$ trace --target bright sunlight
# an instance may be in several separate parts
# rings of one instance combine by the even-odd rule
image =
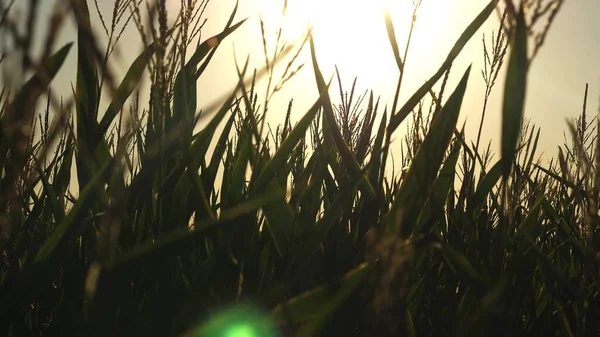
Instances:
[[[374,0],[367,2],[363,0],[289,0],[285,17],[282,20],[282,10],[283,0],[259,0],[261,14],[268,31],[279,27],[283,28],[282,36],[289,41],[295,41],[305,33],[308,27],[312,27],[320,65],[329,75],[334,65],[338,66],[343,75],[353,78],[358,75],[359,81],[375,89],[382,82],[394,81],[399,73],[393,71],[395,66],[385,26],[384,13],[389,12],[393,20],[397,40],[402,53],[408,37],[414,6],[413,0]],[[445,19],[451,17],[448,13],[454,9],[449,5],[450,1],[428,0],[421,3],[411,42],[410,56],[417,56],[418,61],[411,60],[411,69],[424,73],[429,73],[428,63],[439,63],[439,58],[434,55],[447,54],[446,46],[430,42],[446,39],[443,30],[453,23]]]

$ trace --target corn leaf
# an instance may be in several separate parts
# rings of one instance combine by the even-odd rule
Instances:
[[[106,163],[101,169],[82,190],[77,201],[73,207],[65,217],[58,225],[52,234],[39,250],[35,258],[35,262],[40,262],[48,259],[63,242],[66,234],[74,224],[74,220],[80,215],[84,205],[97,187],[103,182],[106,173],[111,166],[110,163]]]
[[[345,167],[353,174],[362,174],[360,166],[345,142],[335,118],[328,90],[329,86],[325,83],[317,62],[316,57],[314,43],[312,37],[310,41],[312,62],[318,89],[322,99],[322,104],[324,116],[334,142],[342,158]],[[372,197],[375,197],[375,192],[372,186],[366,177],[364,176],[360,183],[361,189],[364,193]]]
[[[527,47],[527,29],[525,21],[525,15],[522,7],[517,16],[516,29],[511,44],[511,51],[508,66],[504,90],[502,117],[502,141],[501,145],[502,165],[502,173],[505,180],[509,177],[512,166],[515,159],[517,144],[521,130],[524,109],[527,79],[528,64]]]
[[[406,235],[412,233],[416,224],[416,218],[421,212],[424,204],[434,184],[445,153],[455,130],[471,67],[468,67],[457,87],[432,123],[429,131],[418,150],[416,155],[396,195],[391,209],[386,215],[384,220],[388,226],[392,226],[402,224],[402,232]],[[400,219],[400,211],[404,213]]]
[[[497,5],[498,0],[492,0],[468,26],[456,42],[442,65],[435,74],[418,89],[400,109],[396,112],[393,111],[387,129],[387,133],[391,135],[423,98],[428,94],[435,84],[450,67],[453,62],[460,53],[466,44],[479,29],[495,9]]]
[[[297,296],[286,302],[280,304],[271,311],[271,320],[278,325],[299,323],[298,322],[308,321],[331,314],[341,303],[350,294],[358,287],[367,274],[370,269],[370,265],[366,263],[362,263],[342,277],[340,281],[340,287],[336,292],[332,292],[327,286],[321,286]],[[310,330],[318,328],[318,326],[310,328]]]
[[[127,99],[128,99],[140,82],[145,69],[156,51],[156,46],[154,42],[146,47],[144,51],[136,58],[129,68],[125,76],[118,87],[115,95],[104,114],[99,124],[99,134],[106,134],[112,122],[124,105]]]

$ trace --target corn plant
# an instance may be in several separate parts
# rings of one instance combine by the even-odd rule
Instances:
[[[381,20],[399,71],[394,101],[387,106],[373,92],[355,93],[356,78],[348,92],[336,68],[339,97],[332,96],[319,64],[311,32],[297,45],[287,45],[277,30],[273,53],[261,22],[265,66],[250,70],[247,62],[235,65],[239,80],[217,104],[202,106],[197,84],[211,60],[220,56],[219,44],[248,22],[237,19],[237,3],[221,33],[205,39],[201,33],[207,1],[182,0],[179,12],[170,24],[166,1],[116,0],[110,18],[95,1],[65,0],[67,11],[55,11],[48,27],[41,59],[33,56],[34,31],[29,24],[21,30],[10,15],[15,1],[0,1],[0,34],[11,42],[25,81],[13,88],[7,80],[0,92],[0,168],[0,334],[8,336],[229,336],[233,335],[364,336],[598,335],[598,205],[600,198],[598,119],[588,119],[586,86],[582,115],[568,127],[572,137],[560,149],[557,160],[544,165],[536,154],[541,131],[524,118],[528,71],[563,1],[551,0],[490,1],[466,27],[436,72],[403,103],[399,101],[409,42],[401,54],[391,16]],[[485,89],[480,128],[474,144],[458,123],[472,68],[458,69],[453,61],[494,11],[502,18],[489,49],[484,42]],[[294,64],[302,49],[309,48],[318,97],[296,122],[292,120],[293,102],[277,108],[270,99],[304,66]],[[501,157],[497,159],[479,142],[489,97],[503,68],[506,73],[502,105]],[[114,49],[129,24],[138,30],[144,48],[122,77],[110,72]],[[70,52],[78,56],[72,97],[56,97],[51,82]],[[77,25],[76,42],[55,47],[56,32],[69,16]],[[30,0],[24,17],[33,24],[38,16],[38,1]],[[267,116],[278,110],[287,117],[282,125],[271,128]],[[141,102],[140,83],[146,76],[151,80],[147,102]],[[99,14],[101,30],[92,27],[90,8]],[[416,0],[408,42],[422,2]],[[105,34],[109,45],[100,49],[97,34]],[[281,79],[275,77],[275,64],[285,63]],[[456,75],[461,80],[451,89],[447,79]],[[259,92],[261,78],[267,80],[266,93]],[[8,61],[1,54],[0,63],[8,72]],[[400,137],[399,128],[404,124],[409,132]],[[400,161],[390,158],[398,149]]]

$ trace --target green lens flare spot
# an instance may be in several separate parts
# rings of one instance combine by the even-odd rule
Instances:
[[[235,325],[227,329],[225,333],[225,337],[258,337],[258,335],[255,330],[254,327],[249,324],[243,324],[239,325]]]
[[[213,316],[194,330],[192,336],[195,337],[278,337],[276,330],[267,316],[255,308],[247,306],[237,307],[224,311]]]

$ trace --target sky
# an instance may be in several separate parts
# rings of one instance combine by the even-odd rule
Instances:
[[[399,74],[387,36],[383,16],[384,9],[388,9],[394,23],[399,44],[403,50],[408,34],[413,0],[289,0],[287,15],[283,22],[284,36],[291,43],[301,34],[309,20],[313,25],[317,58],[325,78],[330,78],[336,64],[340,71],[344,88],[348,89],[356,76],[358,93],[373,89],[375,97],[380,97],[382,106],[391,106]],[[567,130],[566,121],[575,117],[581,112],[585,85],[589,82],[588,115],[598,115],[600,99],[600,20],[600,0],[566,0],[551,29],[544,45],[533,63],[529,76],[525,115],[536,126],[541,128],[539,154],[544,153],[544,158],[552,157],[557,153],[556,146],[563,144],[563,133]],[[488,2],[484,0],[423,0],[411,41],[400,99],[401,104],[437,70],[463,30]],[[248,18],[241,28],[221,44],[215,57],[198,83],[199,109],[230,91],[237,82],[234,53],[240,65],[249,54],[251,67],[261,67],[265,64],[259,18],[263,16],[267,29],[267,41],[272,49],[275,28],[279,26],[282,0],[240,0],[236,21]],[[489,44],[491,33],[498,29],[498,16],[494,13],[468,44],[454,64],[447,88],[452,91],[469,64],[473,64],[459,122],[466,123],[467,138],[475,139],[481,115],[484,85],[481,73],[483,66],[482,38],[484,33]],[[283,122],[289,99],[294,98],[293,120],[297,121],[318,97],[309,51],[306,47],[296,64],[305,63],[304,68],[276,94],[269,106],[267,121],[273,125]],[[501,101],[506,68],[502,68],[489,103],[482,139],[486,142],[492,140],[494,153],[499,153]],[[117,77],[121,77],[142,48],[137,30],[132,27],[124,33],[111,64]],[[210,0],[205,16],[208,20],[201,35],[202,40],[221,32],[235,4],[235,0]],[[63,68],[53,83],[52,87],[68,96],[75,79],[75,69],[76,53],[72,50]],[[44,32],[55,0],[43,0],[41,4],[38,32]],[[56,48],[76,39],[73,23],[61,30]],[[103,30],[90,0],[93,23],[98,37],[103,38]],[[109,19],[113,1],[98,0],[102,14]],[[179,0],[168,0],[171,13],[176,11]],[[337,81],[332,87],[334,102],[338,101]],[[398,130],[395,139],[403,134]]]

